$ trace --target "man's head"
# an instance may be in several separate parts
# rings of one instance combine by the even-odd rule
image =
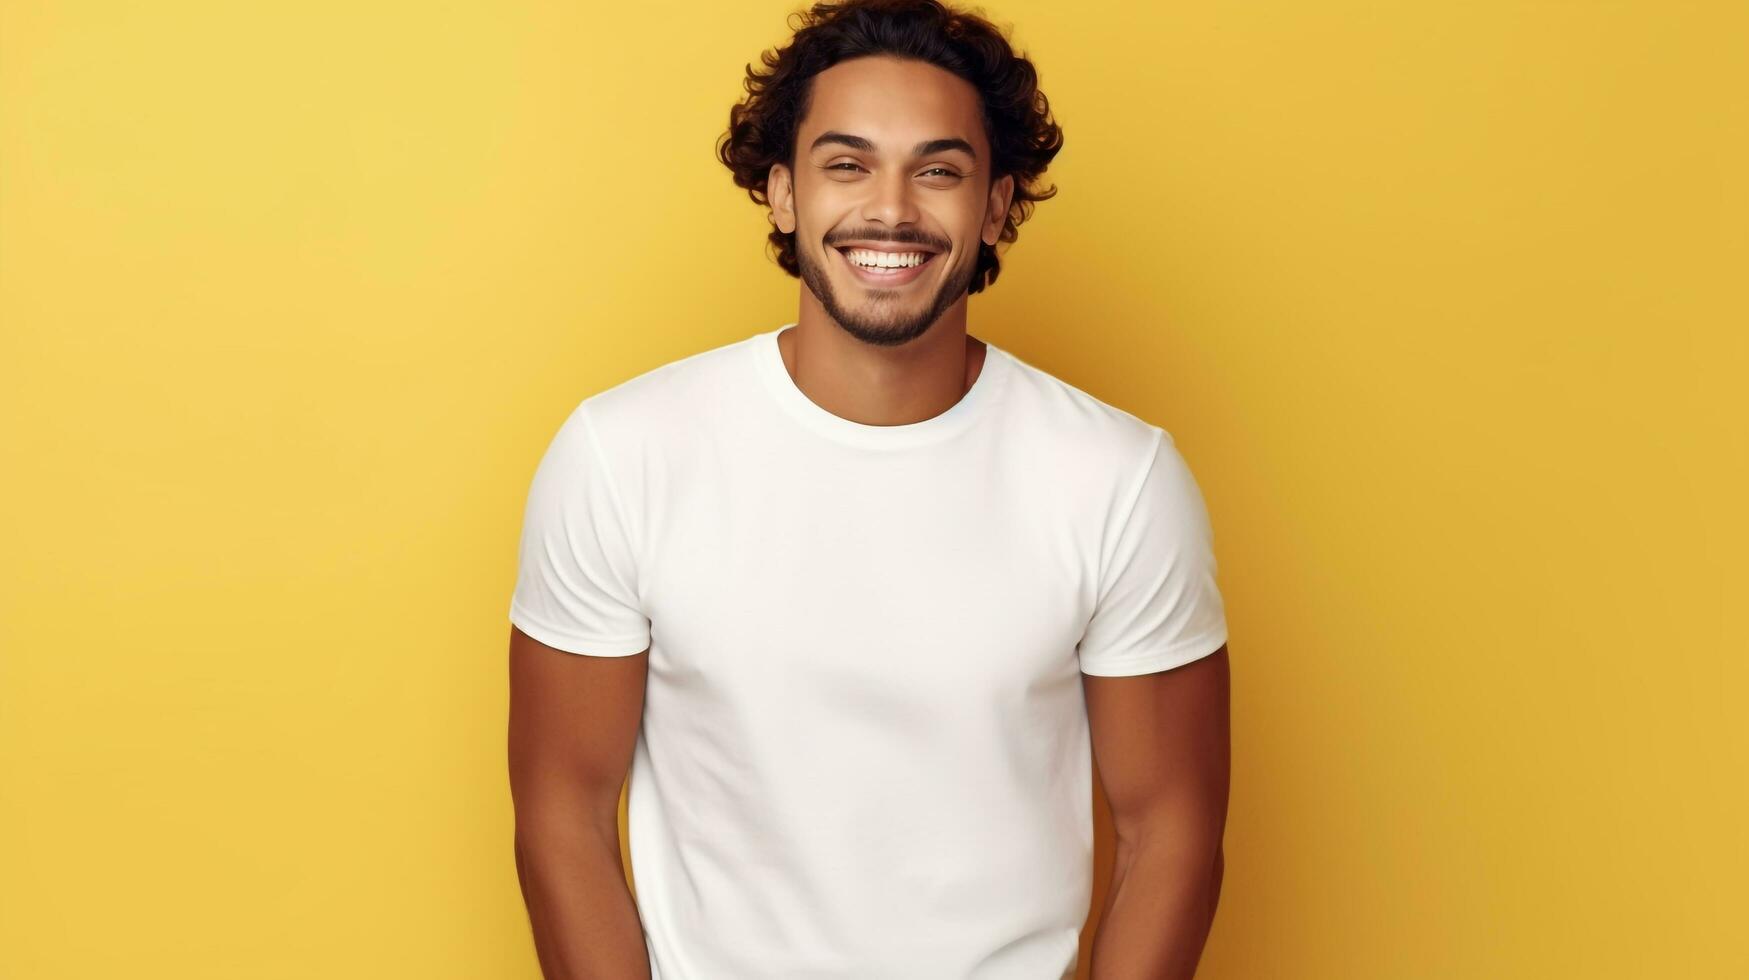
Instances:
[[[998,242],[1012,242],[1034,203],[1056,193],[1036,183],[1063,144],[1031,62],[1015,54],[996,27],[979,17],[947,8],[935,0],[851,0],[814,5],[787,46],[763,55],[764,73],[748,67],[745,99],[731,109],[730,128],[718,143],[718,155],[755,202],[771,207],[771,241],[779,267],[802,280],[834,321],[865,342],[897,346],[921,334],[955,303],[993,282],[999,273]],[[917,256],[894,256],[897,249],[921,254],[922,265],[893,272],[865,271],[864,265],[907,265]]]

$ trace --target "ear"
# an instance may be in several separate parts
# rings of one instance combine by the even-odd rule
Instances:
[[[1006,175],[993,182],[990,189],[985,219],[981,231],[981,240],[988,245],[996,245],[1006,222],[1013,195],[1014,179],[1012,175]]]
[[[793,190],[792,175],[786,164],[778,163],[769,167],[767,182],[767,198],[771,208],[771,220],[781,232],[788,234],[795,233],[796,222],[793,204]]]

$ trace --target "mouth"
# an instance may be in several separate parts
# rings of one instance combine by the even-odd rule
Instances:
[[[832,247],[856,279],[866,285],[889,288],[906,285],[919,279],[941,253],[920,250],[899,252],[879,251],[851,246]]]

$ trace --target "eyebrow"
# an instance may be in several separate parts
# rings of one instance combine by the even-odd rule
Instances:
[[[976,152],[969,142],[960,138],[939,138],[918,143],[913,149],[913,155],[919,157],[954,151],[960,151],[976,160]],[[810,151],[828,144],[840,144],[862,152],[875,152],[875,147],[871,141],[862,137],[835,131],[827,131],[815,139],[810,145]]]

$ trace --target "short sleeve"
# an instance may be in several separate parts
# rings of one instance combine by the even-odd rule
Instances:
[[[643,652],[650,644],[650,623],[638,604],[633,548],[624,519],[624,510],[585,410],[581,405],[560,428],[537,467],[529,488],[518,550],[518,572],[510,606],[510,622],[543,644],[571,653],[620,657]]]
[[[1121,525],[1102,548],[1100,580],[1095,609],[1077,648],[1081,672],[1094,675],[1121,676],[1148,673],[1176,667],[1217,651],[1228,639],[1223,600],[1217,586],[1212,527],[1199,487],[1169,434],[1158,428],[1152,458],[1129,507],[1115,510]]]

